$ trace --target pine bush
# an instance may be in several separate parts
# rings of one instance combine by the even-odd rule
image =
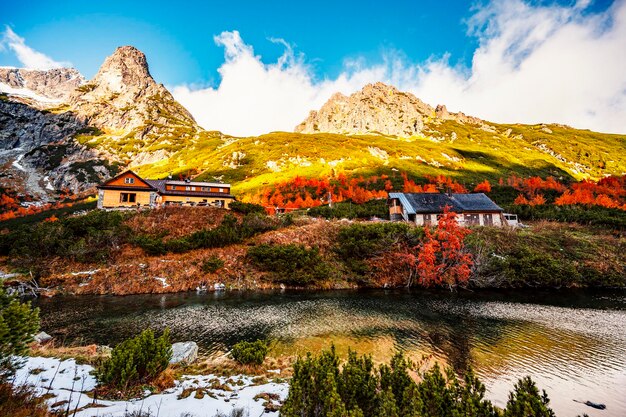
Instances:
[[[401,354],[395,355],[389,363],[376,368],[369,356],[358,356],[353,352],[349,352],[347,362],[341,366],[334,347],[316,356],[308,355],[295,361],[288,396],[281,410],[281,417],[328,417],[333,416],[400,417],[501,417],[502,413],[484,398],[485,388],[470,368],[466,372],[464,378],[459,379],[451,369],[441,370],[437,364],[426,372],[420,373],[418,383],[408,373],[415,366]],[[554,417],[553,411],[548,408],[549,401],[546,394],[540,395],[533,381],[528,377],[519,381],[504,413],[504,417]]]
[[[514,387],[514,391],[510,393],[506,408],[504,411],[504,417],[525,417],[529,416],[536,417],[555,417],[554,413],[549,407],[549,400],[545,389],[540,395],[539,390],[534,382],[531,378],[527,376],[519,380]]]
[[[231,351],[231,355],[236,362],[245,365],[261,365],[265,359],[268,352],[268,346],[263,340],[258,340],[253,342],[242,341],[235,344]]]
[[[20,355],[24,355],[28,349],[28,344],[33,340],[33,336],[39,329],[39,308],[32,309],[30,303],[22,303],[16,297],[8,295],[2,285],[2,281],[0,281],[0,384],[14,374],[17,369],[21,366]]]
[[[102,364],[96,374],[100,386],[120,391],[124,393],[139,385],[148,384],[160,375],[167,367],[172,355],[172,349],[169,336],[169,329],[165,330],[161,336],[155,337],[153,330],[147,329],[137,336],[121,343],[112,350],[111,357]]]

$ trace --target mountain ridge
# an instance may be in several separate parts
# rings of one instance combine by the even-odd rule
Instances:
[[[439,105],[435,108],[425,103],[411,93],[399,91],[396,87],[380,82],[365,85],[362,89],[348,96],[341,93],[336,93],[318,110],[312,110],[307,118],[293,129],[298,133],[328,133],[351,134],[376,134],[403,137],[409,137],[423,133],[425,122],[433,120],[450,120],[482,126],[486,123],[477,117],[467,116],[463,113],[449,113],[445,105]]]
[[[151,77],[146,56],[134,47],[124,46],[105,59],[97,74],[89,81],[69,70],[58,81],[18,82],[19,71],[5,69],[5,81],[11,79],[15,89],[39,84],[48,97],[56,97],[56,104],[34,103],[32,98],[9,93],[0,96],[0,170],[16,177],[29,176],[25,183],[39,182],[39,189],[84,192],[124,168],[133,168],[141,175],[153,178],[180,175],[233,182],[233,190],[245,198],[280,181],[287,181],[295,176],[331,176],[341,172],[353,177],[373,172],[385,173],[404,172],[414,177],[440,174],[475,181],[511,175],[552,175],[571,179],[594,178],[626,172],[626,136],[596,133],[557,125],[496,124],[460,113],[449,113],[444,105],[430,106],[413,95],[382,83],[370,84],[351,95],[336,94],[298,126],[295,133],[275,132],[253,137],[236,137],[200,128],[190,113],[176,101],[168,90]],[[45,85],[54,85],[56,90],[45,91]]]

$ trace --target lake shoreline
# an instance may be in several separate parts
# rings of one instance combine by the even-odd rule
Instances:
[[[626,410],[626,403],[618,399],[624,369],[619,365],[626,356],[626,342],[621,330],[626,312],[626,291],[587,290],[559,291],[456,291],[414,289],[406,290],[359,289],[332,291],[228,291],[204,294],[188,293],[117,296],[64,296],[35,300],[34,305],[41,309],[41,328],[69,347],[89,344],[113,346],[147,328],[160,332],[166,327],[170,329],[172,341],[194,341],[198,343],[201,357],[222,357],[239,341],[267,340],[270,344],[269,358],[294,358],[307,352],[318,353],[334,344],[341,358],[345,358],[349,347],[362,354],[371,354],[375,363],[385,363],[398,350],[417,362],[425,355],[443,366],[452,366],[459,373],[471,364],[487,386],[488,398],[501,407],[505,404],[508,393],[516,380],[528,374],[549,392],[559,415],[577,415],[589,410],[571,400],[582,399],[605,403],[610,411],[602,414],[613,417]],[[224,363],[216,367],[185,371],[191,374],[217,373]],[[268,361],[267,369],[287,369],[290,361],[285,360],[282,365]],[[228,373],[241,373],[230,364]]]

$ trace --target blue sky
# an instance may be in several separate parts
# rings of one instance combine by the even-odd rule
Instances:
[[[536,121],[541,116],[548,122],[578,123],[600,130],[619,130],[619,122],[597,121],[596,109],[583,108],[584,91],[578,96],[581,108],[564,113],[534,113],[512,107],[501,111],[502,103],[492,103],[492,110],[485,101],[522,94],[521,89],[506,90],[507,79],[487,85],[480,82],[487,75],[498,78],[506,72],[518,82],[516,68],[523,68],[535,52],[541,52],[554,43],[553,50],[568,48],[571,56],[590,54],[600,46],[621,47],[625,44],[614,39],[621,31],[621,26],[612,30],[613,21],[621,21],[625,0],[531,1],[516,0],[452,1],[326,1],[306,2],[269,0],[265,1],[209,1],[169,2],[109,1],[34,1],[12,2],[4,5],[0,23],[9,28],[31,48],[58,62],[69,62],[88,78],[93,76],[104,59],[119,45],[133,45],[146,53],[154,78],[169,87],[205,127],[234,130],[241,134],[257,133],[264,129],[287,129],[289,124],[302,118],[308,110],[318,107],[330,96],[330,88],[349,94],[359,87],[358,82],[385,81],[415,93],[431,104],[446,103],[453,110],[460,110],[497,121]],[[307,98],[306,103],[296,104],[291,96],[281,96],[281,102],[292,109],[277,107],[262,116],[270,122],[248,129],[239,129],[235,115],[202,113],[202,108],[236,110],[246,92],[259,96],[268,92],[230,89],[223,81],[231,74],[246,72],[233,70],[246,61],[250,72],[264,70],[263,80],[274,77],[272,68],[279,65],[283,78],[275,79],[277,87],[294,88],[294,71]],[[610,89],[626,88],[622,78],[605,87],[606,93],[597,99],[622,111],[624,98],[611,96]],[[12,49],[0,44],[0,66],[23,66]],[[477,73],[476,63],[489,54],[483,65],[496,61],[497,73]],[[480,90],[498,88],[498,95],[486,97],[477,91],[466,99],[462,96],[480,84]],[[557,59],[546,63],[557,77],[564,70]],[[229,58],[224,56],[230,42],[238,43],[237,56]],[[580,73],[581,77],[603,76],[602,70],[596,74]],[[519,84],[544,83],[536,78]],[[530,96],[521,106],[534,106]],[[276,39],[286,42],[293,50],[286,53],[284,44]],[[551,102],[567,89],[554,92]],[[622,61],[598,63],[621,66]],[[597,35],[615,31],[599,41]],[[220,37],[237,32],[237,37]],[[611,60],[611,53],[599,58]],[[255,71],[254,59],[260,65]],[[570,35],[571,43],[563,38]]]
[[[102,62],[117,46],[132,45],[147,53],[154,77],[166,84],[218,82],[217,69],[223,61],[223,52],[213,41],[213,37],[225,31],[238,30],[247,43],[254,45],[256,53],[271,62],[281,55],[284,47],[269,40],[279,38],[293,45],[297,52],[303,53],[318,77],[334,77],[342,71],[344,60],[358,58],[376,62],[385,50],[393,49],[404,54],[411,60],[417,62],[449,53],[452,62],[468,66],[477,45],[477,39],[469,35],[466,22],[477,3],[454,0],[375,1],[367,0],[343,1],[227,1],[151,2],[127,1],[35,1],[12,2],[3,7],[2,21],[27,41],[30,46],[60,61],[69,61],[87,77],[93,76]],[[0,54],[0,65],[19,66],[19,62],[10,53]],[[595,1],[588,12],[605,10],[611,1]]]

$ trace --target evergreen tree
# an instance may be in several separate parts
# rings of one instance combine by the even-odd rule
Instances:
[[[421,382],[418,386],[418,391],[421,402],[421,408],[418,414],[425,416],[452,417],[456,405],[451,391],[446,380],[437,363],[435,366],[425,373]]]
[[[366,356],[358,357],[356,352],[350,350],[348,354],[348,361],[343,367],[339,381],[339,392],[348,410],[352,410],[358,408],[367,416],[373,415],[376,408],[378,381],[374,372],[374,368],[372,360],[370,356]]]
[[[411,366],[410,361],[405,358],[400,352],[392,357],[389,367],[384,364],[379,368],[380,378],[380,387],[383,391],[390,389],[394,396],[400,415],[405,416],[409,416],[414,412],[410,394],[413,390],[415,383],[408,374],[408,370]]]
[[[0,382],[2,382],[15,373],[22,363],[18,356],[23,355],[27,352],[29,343],[33,340],[33,336],[39,329],[39,311],[37,308],[33,309],[29,302],[25,303],[20,302],[17,298],[7,294],[0,280]]]
[[[528,375],[518,381],[514,387],[514,391],[510,393],[506,408],[504,411],[504,417],[555,417],[554,413],[549,407],[549,399],[544,389],[541,395],[535,383]]]
[[[147,329],[137,336],[121,343],[114,348],[109,359],[102,364],[96,375],[101,386],[118,390],[124,393],[136,386],[144,383],[148,383],[160,375],[167,367],[172,355],[172,349],[169,337],[169,332],[167,328],[162,335],[155,338],[153,330]]]
[[[377,407],[376,414],[371,414],[377,417],[399,417],[399,414],[394,395],[391,389],[387,388],[386,390],[380,392],[377,398]]]
[[[470,367],[464,377],[464,383],[460,384],[453,372],[449,368],[448,373],[448,380],[452,381],[451,386],[456,404],[456,408],[454,412],[454,417],[498,417],[498,412],[490,401],[484,399],[485,387],[475,375]]]

